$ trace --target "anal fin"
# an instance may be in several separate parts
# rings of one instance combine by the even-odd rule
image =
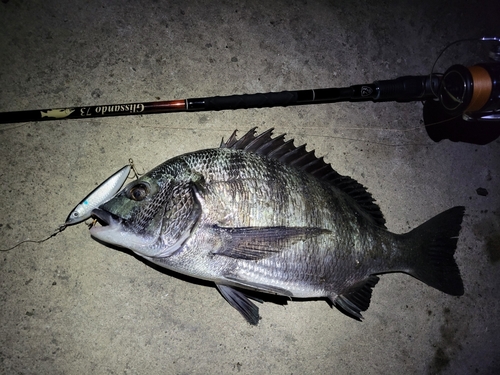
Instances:
[[[360,312],[368,310],[372,293],[372,289],[380,279],[376,276],[372,275],[367,278],[353,285],[348,290],[334,298],[330,298],[334,306],[351,317],[359,321],[363,318]]]
[[[221,294],[231,306],[235,308],[251,325],[257,325],[260,318],[259,313],[259,308],[253,303],[249,299],[244,293],[238,290],[226,285],[216,284],[218,289]]]

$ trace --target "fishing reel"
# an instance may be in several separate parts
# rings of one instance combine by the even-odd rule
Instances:
[[[431,139],[437,142],[444,139],[483,145],[489,143],[500,136],[500,43],[497,37],[481,38],[480,41],[495,41],[489,55],[491,62],[478,64],[468,67],[461,65],[454,65],[439,77],[439,83],[436,90],[430,85],[435,97],[424,102],[423,117],[427,132]],[[441,53],[448,48],[450,43]]]

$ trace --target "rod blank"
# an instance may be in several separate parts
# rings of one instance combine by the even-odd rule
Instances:
[[[419,101],[433,98],[439,84],[439,79],[435,77],[423,76],[404,76],[393,80],[377,81],[371,84],[357,85],[340,88],[330,88],[250,94],[174,100],[167,101],[145,102],[79,107],[60,108],[7,112],[0,113],[0,124],[39,121],[45,121],[69,119],[86,119],[98,117],[140,115],[159,113],[184,112],[191,111],[213,111],[303,105],[351,101]]]

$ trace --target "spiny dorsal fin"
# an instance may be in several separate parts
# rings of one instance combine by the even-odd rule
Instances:
[[[338,188],[347,194],[352,198],[360,205],[362,209],[370,215],[378,226],[385,228],[385,220],[379,208],[370,193],[368,193],[365,187],[350,177],[341,175],[332,169],[331,165],[324,162],[323,157],[317,158],[313,151],[306,151],[306,143],[296,148],[293,143],[293,139],[284,141],[285,133],[274,138],[272,136],[274,127],[256,136],[255,135],[257,127],[254,127],[239,139],[236,137],[236,129],[226,142],[222,141],[220,147],[247,151],[274,159],[278,160],[283,163],[296,168]]]

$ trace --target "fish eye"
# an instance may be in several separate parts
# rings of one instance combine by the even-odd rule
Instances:
[[[149,186],[144,183],[140,183],[136,185],[132,187],[131,187],[128,193],[129,198],[136,201],[141,201],[146,198],[149,192]]]

